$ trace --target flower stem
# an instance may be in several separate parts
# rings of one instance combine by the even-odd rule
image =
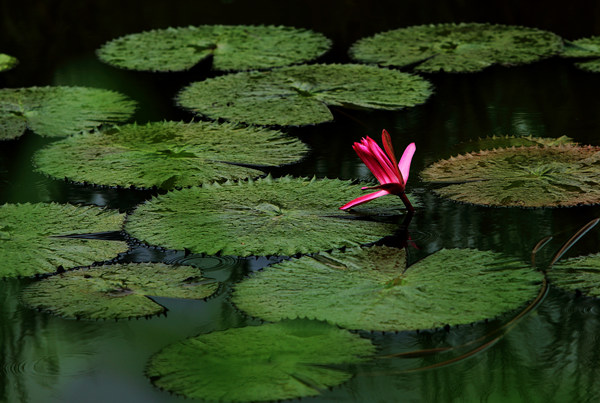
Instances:
[[[411,215],[414,214],[415,210],[408,198],[404,192],[403,192],[399,194],[399,196],[408,210],[408,211]]]

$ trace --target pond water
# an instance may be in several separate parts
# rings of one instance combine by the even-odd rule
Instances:
[[[300,163],[271,171],[274,176],[286,175],[371,180],[370,175],[350,145],[365,135],[377,138],[384,127],[391,133],[397,149],[413,141],[418,145],[408,186],[421,202],[408,230],[414,247],[408,247],[409,264],[443,248],[474,248],[502,252],[529,262],[534,245],[545,236],[554,237],[537,257],[546,260],[583,225],[600,215],[600,207],[538,209],[490,208],[457,203],[436,197],[418,175],[430,163],[457,153],[461,142],[496,134],[532,135],[542,137],[568,136],[583,144],[600,145],[600,115],[597,110],[600,75],[577,70],[569,60],[556,58],[511,68],[492,67],[475,74],[426,74],[436,91],[425,104],[394,113],[333,108],[335,122],[285,130],[310,145],[312,153]],[[108,39],[152,28],[206,24],[281,24],[313,29],[333,39],[334,47],[321,61],[348,63],[347,49],[356,39],[389,29],[426,23],[472,21],[524,25],[550,30],[569,40],[600,34],[600,9],[595,1],[581,2],[581,6],[550,9],[543,3],[527,12],[511,7],[512,2],[442,2],[385,2],[333,1],[324,6],[321,1],[251,2],[231,1],[215,2],[146,2],[142,9],[118,2],[35,2],[28,9],[5,1],[0,8],[0,50],[21,59],[18,68],[0,75],[0,88],[39,85],[85,85],[117,90],[140,102],[135,121],[191,120],[193,116],[173,106],[172,98],[185,84],[218,74],[206,62],[186,73],[152,74],[118,70],[96,61],[94,50]],[[30,280],[0,281],[0,402],[172,402],[185,400],[155,388],[143,374],[148,358],[167,345],[193,335],[258,323],[239,312],[229,301],[229,286],[275,259],[198,256],[135,245],[120,261],[154,261],[194,263],[226,286],[208,302],[157,298],[169,310],[166,316],[137,320],[94,322],[67,320],[27,309],[18,303],[17,294]],[[500,402],[600,402],[600,303],[551,287],[539,307],[517,321],[493,343],[450,353],[411,358],[380,359],[356,366],[353,379],[306,401],[407,402],[479,401]],[[56,182],[32,171],[31,153],[51,141],[29,132],[20,138],[0,143],[0,202],[52,201],[101,205],[127,212],[154,194],[148,191],[110,189]],[[484,336],[511,320],[509,316],[488,322],[433,331],[365,334],[386,354],[463,344]],[[567,257],[600,252],[600,232],[595,228],[571,249]]]

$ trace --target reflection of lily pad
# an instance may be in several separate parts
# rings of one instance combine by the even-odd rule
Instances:
[[[135,109],[135,103],[119,93],[101,89],[81,87],[32,87],[15,89],[0,89],[0,140],[15,138],[21,135],[27,127],[41,136],[60,137],[94,129],[104,123],[122,122],[128,119],[133,113]]]
[[[82,319],[119,319],[155,315],[167,311],[164,307],[151,300],[148,296],[194,299],[203,299],[213,294],[219,285],[216,281],[202,278],[200,270],[190,266],[175,266],[153,263],[129,263],[108,265],[76,270],[53,276],[35,283],[24,289],[22,293],[22,301],[31,308],[44,310],[63,317]]]
[[[441,250],[411,266],[405,271],[405,253],[403,249],[376,246],[368,248],[356,248],[343,252],[337,251],[285,261],[264,269],[236,286],[232,300],[240,309],[254,316],[271,321],[299,317],[323,320],[351,329],[390,331],[430,328],[467,323],[494,317],[516,308],[535,297],[540,288],[542,275],[517,260],[492,252],[465,249]]]
[[[569,206],[600,203],[600,147],[568,145],[561,146],[508,148],[471,153],[436,162],[422,172],[422,176],[425,180],[448,185],[434,190],[437,194],[459,201],[470,203],[495,206],[520,206],[524,207]]]
[[[339,210],[340,206],[362,194],[361,185],[338,180],[306,180],[287,177],[275,180],[269,177],[255,181],[219,184],[173,191],[157,197],[139,206],[127,220],[126,231],[140,240],[172,249],[187,249],[195,253],[247,256],[252,255],[291,255],[374,242],[394,232],[396,225],[355,218],[386,205],[387,212],[401,214],[403,206],[400,200],[391,196],[379,199],[353,210],[353,214]]]
[[[18,64],[18,60],[14,57],[6,54],[0,53],[0,72],[1,72],[9,70],[13,68]]]
[[[592,72],[600,72],[600,36],[594,36],[596,37],[584,38],[566,43],[564,50],[561,55],[562,57],[589,59],[575,63],[575,65],[584,70]]]
[[[197,336],[168,346],[152,357],[145,373],[156,386],[185,397],[217,401],[247,402],[252,401],[272,401],[318,395],[327,388],[338,385],[350,379],[352,375],[343,366],[358,363],[375,353],[375,348],[369,341],[347,331],[321,322],[302,320],[292,320],[278,323],[231,329]]]
[[[39,204],[6,204],[0,207],[0,278],[7,277],[32,276],[36,274],[51,273],[61,266],[66,269],[89,264],[114,258],[128,248],[126,242],[95,239],[81,239],[70,237],[79,234],[87,234],[121,230],[124,216],[118,212],[90,206],[80,207],[68,205],[37,203]]]
[[[306,146],[296,138],[285,137],[279,132],[262,128],[242,127],[229,124],[158,122],[142,126],[128,125],[99,133],[89,133],[70,137],[50,145],[36,154],[34,160],[40,171],[57,178],[67,178],[74,181],[116,186],[158,187],[166,189],[178,186],[186,187],[223,179],[237,179],[260,176],[262,172],[256,169],[231,164],[235,163],[274,166],[298,161],[307,150]]]
[[[476,23],[462,23],[458,24],[448,24],[413,26],[381,33],[360,40],[351,47],[350,54],[353,59],[363,62],[374,63],[384,66],[402,66],[417,64],[415,70],[423,72],[472,72],[479,71],[494,64],[511,65],[528,63],[557,54],[562,48],[562,39],[555,34],[534,28]]]
[[[600,254],[593,254],[591,255],[567,259],[554,264],[547,274],[550,281],[558,287],[573,291],[577,290],[586,295],[598,298],[600,297]]]
[[[213,119],[222,118],[227,120],[264,125],[306,125],[331,121],[333,117],[327,106],[336,106],[395,110],[423,103],[431,93],[431,84],[420,77],[397,71],[362,65],[305,65],[283,68],[265,72],[246,72],[226,75],[191,84],[180,92],[177,99],[180,105],[197,113]]]
[[[241,26],[208,25],[204,26],[161,29],[128,35],[111,41],[102,46],[97,52],[100,59],[105,62],[123,68],[150,71],[180,71],[189,69],[205,58],[212,56],[214,68],[218,70],[242,70],[279,67],[311,60],[320,56],[331,47],[331,41],[322,35],[309,30],[280,26]]]

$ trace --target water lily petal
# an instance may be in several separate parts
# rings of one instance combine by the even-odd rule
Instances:
[[[404,152],[398,165],[402,176],[404,179],[403,183],[406,184],[409,176],[410,167],[413,156],[416,150],[416,147],[415,143],[410,143],[406,148]]]
[[[367,202],[376,198],[390,194],[387,190],[380,190],[380,191],[368,194],[357,198],[340,207],[341,210],[345,210],[360,204]]]
[[[398,163],[396,158],[390,136],[388,132],[383,128],[382,135],[382,142],[384,146],[386,152],[390,160],[392,167],[399,182],[404,183],[406,181],[398,167]]]

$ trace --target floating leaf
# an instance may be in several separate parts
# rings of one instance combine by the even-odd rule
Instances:
[[[18,64],[18,60],[14,57],[6,54],[0,53],[0,72],[1,72],[7,71],[13,68]]]
[[[35,204],[6,204],[0,207],[0,274],[0,278],[29,276],[55,272],[60,265],[66,269],[115,258],[119,253],[125,252],[128,248],[127,243],[120,241],[111,241],[89,238],[84,239],[72,237],[81,234],[89,234],[121,230],[124,215],[117,212],[97,207],[39,203]]]
[[[194,83],[183,89],[177,96],[177,100],[180,105],[197,113],[213,119],[222,118],[227,120],[264,125],[304,125],[320,123],[333,120],[333,117],[327,106],[336,106],[396,110],[423,103],[432,92],[430,83],[420,77],[397,71],[370,66],[356,65],[303,65],[283,68],[264,72],[245,72],[217,77]]]
[[[190,69],[204,59],[213,56],[213,67],[218,70],[239,70],[260,69],[284,66],[304,62],[319,57],[331,47],[331,41],[321,34],[308,30],[282,26],[246,26],[205,25],[155,30],[128,35],[108,42],[97,51],[98,56],[102,61],[115,66],[134,70],[155,71],[180,71]]]
[[[387,223],[370,221],[363,216],[386,207],[389,214],[401,214],[403,207],[401,201],[392,197],[378,199],[364,206],[357,207],[350,213],[339,210],[340,205],[364,193],[360,189],[361,185],[339,180],[310,180],[286,177],[274,180],[269,177],[255,181],[211,185],[174,191],[157,197],[139,206],[127,220],[126,231],[142,241],[172,249],[187,249],[195,253],[247,256],[291,255],[374,242],[394,232],[396,225]]]
[[[594,36],[596,37],[584,38],[573,41],[567,42],[561,56],[572,58],[586,58],[587,60],[575,63],[576,66],[584,70],[592,72],[600,72],[600,36]]]
[[[213,294],[218,288],[217,281],[204,279],[199,269],[189,266],[172,266],[160,263],[127,263],[106,265],[70,271],[49,277],[33,284],[24,289],[21,296],[23,302],[31,308],[43,310],[63,317],[82,319],[120,319],[155,315],[166,312],[165,308],[149,298],[149,296],[194,299],[204,299]]]
[[[600,297],[600,254],[594,254],[590,255],[567,259],[554,264],[547,274],[550,281],[557,286],[570,291],[578,291],[588,296],[596,297]]]
[[[509,148],[471,153],[436,162],[421,172],[424,180],[449,185],[435,190],[439,195],[463,202],[494,206],[518,206],[523,207],[570,206],[600,203],[600,147],[569,145],[558,146]]]
[[[345,252],[335,251],[281,262],[256,273],[236,286],[232,300],[240,309],[254,316],[270,321],[299,317],[323,320],[346,328],[385,331],[433,328],[441,326],[463,324],[494,317],[518,307],[537,295],[543,275],[521,262],[494,252],[465,249],[440,250],[406,269],[405,250],[380,246],[366,248],[353,248]]]
[[[217,401],[247,402],[254,401],[271,401],[318,395],[327,388],[338,385],[350,379],[352,375],[343,366],[359,363],[376,352],[371,342],[347,331],[321,322],[302,320],[294,320],[264,325],[230,329],[197,336],[168,346],[152,357],[146,369],[146,374],[156,386],[185,397]]]
[[[368,63],[374,63],[384,66],[404,66],[416,64],[415,70],[423,72],[476,72],[494,64],[507,66],[528,63],[557,54],[563,47],[561,38],[552,33],[534,28],[476,23],[422,25],[388,31],[358,41],[350,48],[350,54],[353,59]]]
[[[34,161],[40,171],[56,178],[67,178],[74,181],[116,186],[156,187],[166,189],[177,187],[187,187],[224,179],[239,179],[263,175],[260,170],[232,164],[251,164],[263,166],[275,166],[299,161],[309,148],[297,139],[283,136],[281,132],[261,128],[236,126],[231,124],[156,122],[145,125],[128,125],[99,133],[88,133],[70,137],[50,145],[36,153]]]
[[[534,146],[554,146],[568,144],[575,145],[576,143],[570,138],[566,136],[562,136],[558,138],[546,138],[530,136],[514,136],[510,135],[502,136],[495,136],[481,138],[463,143],[461,143],[456,147],[455,151],[462,153],[484,150],[488,150],[500,148]]]
[[[93,129],[104,123],[122,122],[130,118],[135,109],[135,102],[116,92],[101,89],[81,87],[62,87],[36,87],[12,89],[0,89],[0,140],[12,139],[22,135],[26,127],[42,136],[61,137]]]

